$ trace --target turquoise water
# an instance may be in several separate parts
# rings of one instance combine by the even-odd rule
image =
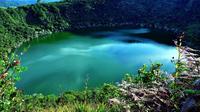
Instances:
[[[130,36],[129,33],[146,33],[151,32],[147,29],[133,29],[131,30],[122,30],[98,32],[94,32],[82,35],[78,34],[70,33],[59,33],[48,36],[42,39],[36,40],[24,45],[21,49],[21,51],[29,46],[28,51],[21,55],[22,65],[28,68],[21,76],[21,81],[17,83],[17,87],[23,90],[27,94],[39,93],[48,94],[59,94],[65,91],[70,90],[80,90],[84,89],[85,82],[88,78],[88,84],[89,88],[93,88],[101,86],[104,83],[114,83],[119,82],[123,78],[126,73],[136,74],[138,69],[144,64],[150,64],[154,62],[159,62],[164,64],[163,69],[169,72],[174,72],[174,67],[171,61],[172,57],[176,57],[177,53],[176,48],[171,46],[160,44],[151,40],[145,39],[138,37],[134,36]]]

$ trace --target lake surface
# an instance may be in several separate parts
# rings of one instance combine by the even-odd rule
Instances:
[[[131,35],[133,34],[148,33],[151,31],[148,29],[124,29],[122,30],[91,32],[83,35],[74,33],[59,33],[47,36],[41,39],[32,41],[32,42],[25,44],[20,48],[20,52],[24,51],[28,48],[27,52],[22,53],[21,57],[22,65],[28,68],[28,70],[21,74],[21,81],[17,83],[17,87],[22,90],[27,94],[39,93],[48,94],[59,94],[65,91],[70,90],[80,90],[84,89],[86,80],[88,80],[88,84],[89,88],[99,87],[105,83],[113,83],[120,82],[126,73],[136,74],[138,69],[144,64],[150,64],[154,62],[159,62],[165,65],[162,69],[169,72],[174,72],[174,67],[171,61],[172,57],[177,57],[177,52],[175,47],[157,43],[151,40],[146,39]]]

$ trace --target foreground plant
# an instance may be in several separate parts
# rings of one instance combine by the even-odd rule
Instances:
[[[178,59],[173,61],[175,65],[176,69],[176,72],[173,74],[174,78],[174,82],[171,83],[171,91],[172,93],[171,100],[174,101],[174,106],[175,106],[177,111],[190,111],[187,109],[191,108],[190,109],[194,110],[199,106],[195,107],[191,107],[197,104],[193,103],[195,102],[197,102],[190,99],[195,96],[196,98],[194,99],[196,99],[200,98],[199,96],[198,98],[199,93],[200,93],[198,88],[200,87],[200,83],[198,83],[199,77],[200,79],[199,72],[200,68],[199,66],[200,62],[198,54],[199,50],[195,50],[186,46],[183,46],[183,40],[185,36],[185,35],[183,32],[175,42],[178,52]],[[194,102],[192,103],[189,101],[193,101]]]
[[[19,80],[19,73],[20,73],[26,68],[21,67],[20,65],[20,61],[18,61],[18,59],[16,55],[12,54],[9,59],[8,57],[7,60],[7,61],[0,59],[0,111],[6,111],[4,112],[11,111],[16,111],[20,109],[23,104],[23,100],[20,91],[17,90],[15,86],[15,82]]]
[[[154,63],[156,64],[151,64],[150,66],[144,65],[138,70],[138,74],[137,75],[133,75],[127,74],[124,79],[118,86],[119,87],[122,94],[120,98],[110,99],[114,101],[114,104],[119,104],[123,106],[123,110],[127,111],[136,112],[140,111],[143,112],[152,112],[157,111],[155,112],[164,111],[168,111],[172,110],[173,106],[171,101],[169,100],[170,98],[170,91],[168,90],[166,74],[161,70],[162,64]]]

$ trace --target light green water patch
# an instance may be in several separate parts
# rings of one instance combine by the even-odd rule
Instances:
[[[59,33],[51,35],[43,39],[33,41],[29,43],[30,46],[27,52],[26,52],[21,56],[22,64],[28,68],[21,76],[21,81],[17,83],[17,87],[23,90],[27,94],[39,93],[48,94],[59,94],[65,91],[70,90],[80,90],[84,89],[86,79],[89,79],[88,84],[89,88],[93,88],[101,86],[104,83],[115,83],[121,81],[125,74],[128,73],[136,74],[138,69],[144,64],[150,64],[154,62],[159,62],[164,64],[163,70],[170,72],[174,72],[174,67],[171,61],[172,57],[176,57],[177,53],[175,47],[169,46],[146,40],[140,39],[139,41],[128,43],[120,40],[129,39],[138,39],[138,37],[128,37],[124,35],[123,36],[124,30],[121,34],[119,31],[113,31],[110,36],[106,36],[102,38],[95,38],[95,36],[91,34],[86,35],[82,36],[71,33]],[[26,48],[26,43],[22,48]],[[106,33],[104,32],[96,32],[99,33]]]

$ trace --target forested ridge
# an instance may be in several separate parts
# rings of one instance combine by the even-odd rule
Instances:
[[[1,8],[0,11],[0,19],[1,17],[0,26],[1,41],[17,41],[17,45],[21,42],[37,37],[42,34],[46,34],[46,33],[63,31],[73,29],[95,28],[102,27],[108,27],[124,25],[129,25],[139,27],[147,27],[159,29],[163,29],[175,32],[180,32],[184,31],[191,37],[187,40],[195,40],[194,42],[199,41],[199,28],[200,10],[197,9],[200,5],[200,1],[196,0],[190,0],[192,1],[184,0],[154,0],[153,2],[148,0],[85,0],[67,0],[63,2],[43,4],[39,4],[17,7],[19,8],[9,8],[5,9]],[[1,45],[2,48],[10,47],[10,45]],[[14,42],[11,46],[16,47]],[[13,42],[6,42],[9,43]]]

